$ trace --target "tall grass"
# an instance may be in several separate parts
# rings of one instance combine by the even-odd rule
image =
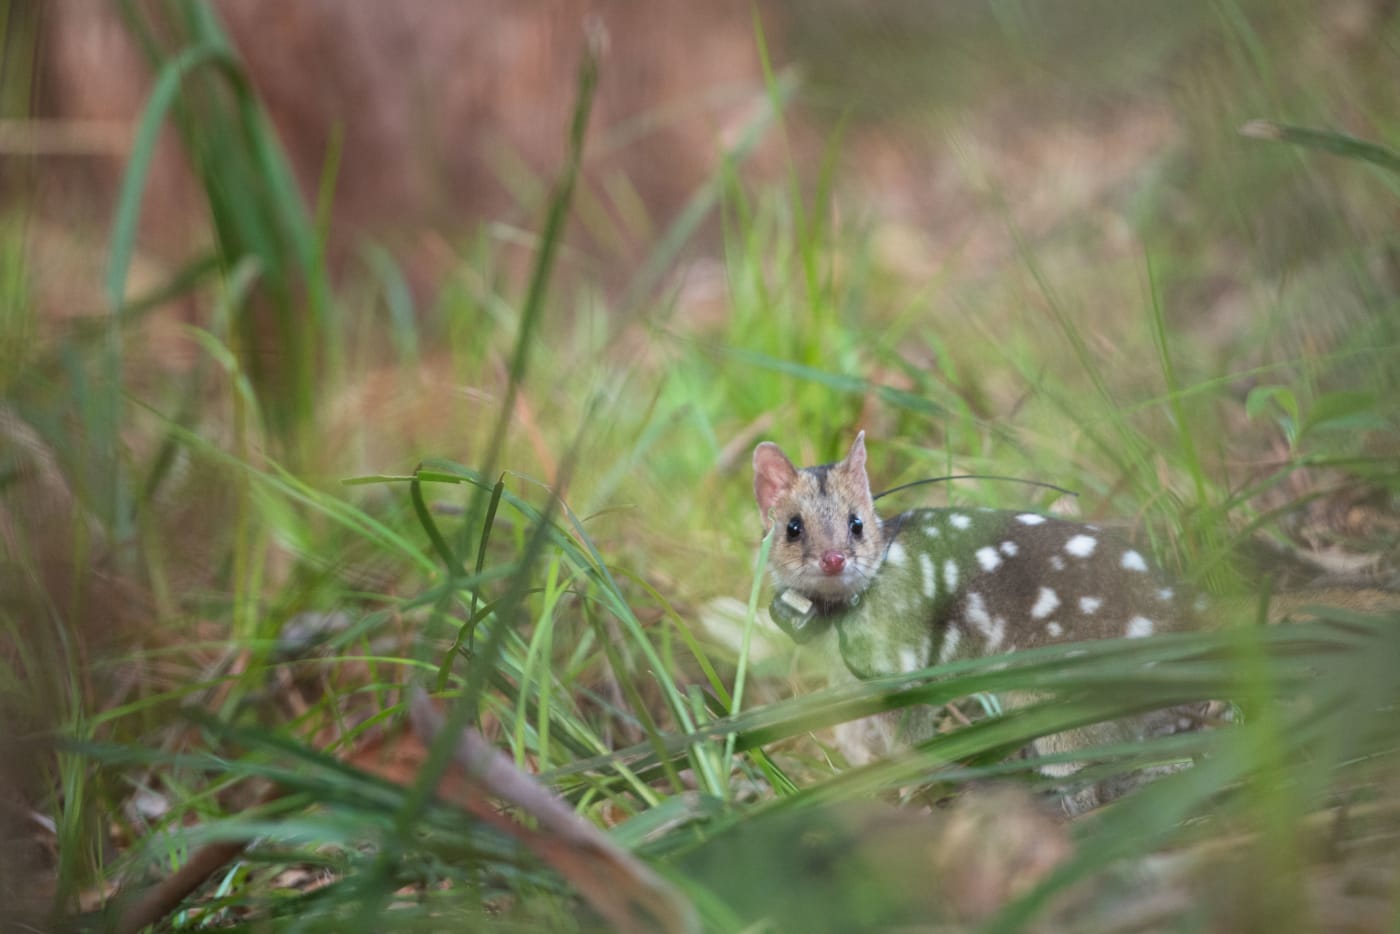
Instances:
[[[414,309],[388,254],[367,247],[365,272],[391,310],[388,325],[330,287],[322,261],[334,190],[334,151],[313,213],[297,191],[238,61],[208,5],[176,0],[122,8],[156,70],[110,239],[107,324],[25,361],[29,379],[5,382],[6,401],[75,491],[83,533],[63,542],[107,573],[111,543],[133,543],[116,569],[155,595],[118,652],[89,658],[77,613],[44,592],[41,546],[7,547],[58,636],[40,639],[20,624],[21,603],[3,605],[5,697],[57,697],[59,749],[44,765],[60,855],[54,913],[69,918],[95,885],[123,886],[96,925],[212,840],[251,843],[165,924],[178,931],[218,923],[339,931],[432,930],[477,923],[566,931],[597,926],[571,888],[506,830],[434,798],[457,731],[471,724],[691,898],[707,930],[841,930],[970,920],[934,871],[913,900],[888,883],[892,863],[922,867],[946,828],[922,803],[975,800],[989,782],[1051,794],[1051,782],[1013,754],[1036,736],[1191,700],[1231,699],[1242,722],[1225,729],[1100,749],[1083,782],[1129,768],[1197,762],[1073,826],[1069,855],[979,920],[996,930],[1098,928],[1122,922],[1142,877],[1193,894],[1188,925],[1324,926],[1325,901],[1309,891],[1319,813],[1385,798],[1396,772],[1395,622],[1334,610],[1313,624],[1107,642],[955,664],[866,683],[815,690],[811,661],[768,639],[746,454],[760,437],[778,438],[803,462],[829,461],[865,425],[879,485],[952,472],[1017,473],[1078,488],[1082,515],[1131,519],[1161,561],[1207,592],[1243,595],[1246,618],[1264,606],[1251,544],[1263,533],[1278,541],[1309,493],[1278,495],[1294,478],[1318,476],[1393,497],[1397,493],[1394,291],[1369,278],[1364,257],[1393,248],[1393,233],[1265,256],[1318,273],[1316,296],[1366,296],[1325,354],[1302,353],[1311,324],[1270,305],[1284,338],[1259,333],[1208,358],[1183,323],[1225,229],[1215,207],[1233,198],[1241,225],[1287,215],[1289,193],[1315,187],[1321,204],[1381,202],[1395,192],[1382,146],[1295,128],[1293,114],[1251,112],[1287,125],[1275,137],[1348,157],[1321,165],[1288,149],[1257,155],[1278,188],[1241,193],[1209,171],[1176,184],[1174,200],[1211,205],[1199,212],[1146,207],[1133,255],[1083,273],[1074,220],[1060,234],[1022,230],[1012,203],[988,191],[1011,248],[992,279],[949,266],[934,283],[906,282],[881,259],[871,220],[837,218],[842,152],[834,143],[813,183],[797,151],[779,184],[749,182],[738,167],[761,133],[783,129],[794,80],[770,67],[766,110],[618,299],[555,281],[554,263],[585,165],[597,51],[584,54],[574,116],[522,289],[499,269],[498,245],[484,233],[435,307]],[[434,449],[395,451],[393,468],[325,483],[330,417],[316,403],[341,391],[362,359],[415,378],[444,344],[460,394],[429,383],[426,408],[450,412]],[[173,121],[207,196],[214,246],[149,300],[126,293],[154,134]],[[820,730],[857,717],[1017,689],[1043,701],[936,736],[896,759],[850,769]],[[205,364],[184,382],[138,397],[124,363],[125,337],[169,293],[194,294],[215,310],[194,334]],[[1253,32],[1252,7],[1218,4],[1219,30],[1179,40],[1243,100],[1273,102],[1288,34]],[[703,328],[658,296],[684,244],[711,210],[722,220],[726,314]],[[426,686],[448,704],[447,728],[408,770],[393,770],[411,685]],[[978,482],[901,494],[899,509],[935,497],[988,506],[1054,506],[1052,494]],[[197,496],[218,522],[193,585],[178,572],[178,501]],[[1034,18],[1018,4],[995,4],[989,26],[1033,68],[1064,39],[1037,45]],[[906,802],[901,822],[927,836],[898,837],[861,801]],[[1381,818],[1358,821],[1340,846],[1388,840]],[[256,351],[268,328],[291,350],[270,374]],[[368,405],[361,438],[411,429]],[[1235,898],[1252,871],[1269,880],[1274,899]],[[1197,114],[1243,146],[1236,114]],[[1236,463],[1281,440],[1283,457]],[[67,400],[79,415],[63,424],[52,414]],[[1210,154],[1178,152],[1178,167]]]
[[[208,216],[217,240],[216,255],[226,275],[241,266],[251,266],[256,280],[252,294],[236,313],[240,358],[258,392],[257,400],[273,436],[285,442],[297,436],[298,425],[311,421],[327,350],[334,350],[324,259],[324,216],[318,228],[304,206],[298,186],[213,9],[194,0],[168,0],[151,9],[126,0],[119,8],[156,72],[155,83],[138,131],[115,219],[107,287],[115,318],[126,303],[125,282],[136,236],[141,200],[158,132],[169,120],[176,127],[208,201]],[[328,151],[319,207],[325,216],[332,200],[338,151]]]

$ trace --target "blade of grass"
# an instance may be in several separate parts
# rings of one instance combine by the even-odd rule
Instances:
[[[1382,145],[1337,132],[1280,123],[1268,120],[1256,119],[1239,126],[1239,134],[1248,138],[1279,142],[1330,153],[1354,160],[1369,163],[1395,173],[1400,173],[1400,154]]]
[[[751,639],[757,616],[758,599],[774,538],[773,529],[764,538],[755,559],[754,572],[734,681],[733,698],[729,712],[731,716],[741,713],[746,680]],[[721,762],[722,774],[727,775],[731,773],[736,735],[731,733],[725,736],[723,758]],[[724,789],[727,800],[733,794],[732,784],[725,782]]]
[[[568,136],[564,163],[551,195],[527,292],[521,310],[519,329],[509,371],[507,389],[488,443],[486,466],[481,472],[487,476],[493,473],[513,415],[520,387],[526,376],[535,334],[543,315],[545,300],[582,160],[583,149],[597,83],[599,62],[606,41],[600,25],[592,23],[587,32],[576,80],[576,98]]]

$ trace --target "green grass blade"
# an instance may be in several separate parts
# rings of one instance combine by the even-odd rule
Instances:
[[[1252,120],[1239,127],[1239,134],[1249,138],[1279,142],[1320,151],[1371,164],[1392,172],[1400,173],[1400,153],[1382,145],[1338,132],[1285,124],[1267,120]]]

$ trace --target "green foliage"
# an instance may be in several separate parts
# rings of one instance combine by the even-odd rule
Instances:
[[[122,0],[122,14],[156,70],[156,81],[140,123],[116,212],[107,285],[114,321],[120,318],[126,303],[125,283],[135,243],[140,206],[158,133],[169,119],[178,131],[207,201],[220,266],[226,273],[250,261],[256,270],[256,285],[247,305],[237,309],[236,324],[242,361],[258,391],[259,405],[275,436],[285,443],[296,437],[297,427],[311,420],[323,365],[320,352],[334,332],[329,310],[322,238],[305,209],[297,184],[233,49],[210,6],[195,0],[164,0],[153,13],[142,9],[132,0]],[[338,153],[331,151],[323,184],[323,204],[328,206]],[[288,364],[270,369],[265,348],[271,338]]]
[[[1284,125],[1262,120],[1248,122],[1241,129],[1242,135],[1261,139],[1278,141],[1331,153],[1347,158],[1376,165],[1393,173],[1400,172],[1400,153],[1382,145],[1340,133],[1303,127]]]
[[[812,177],[794,140],[779,183],[748,181],[743,160],[784,126],[798,82],[767,64],[766,107],[667,231],[619,298],[556,280],[555,264],[584,171],[597,57],[585,53],[564,165],[547,198],[523,288],[510,278],[507,240],[488,229],[460,248],[460,268],[435,303],[418,307],[392,254],[371,244],[361,251],[371,308],[331,289],[322,263],[339,150],[329,152],[315,212],[308,211],[211,6],[189,0],[122,7],[156,71],[110,235],[106,321],[38,349],[18,238],[0,227],[4,413],[0,492],[15,521],[36,477],[56,479],[74,496],[65,566],[122,574],[153,595],[117,654],[85,659],[82,614],[43,579],[53,557],[39,537],[5,555],[20,582],[0,605],[0,688],[61,741],[44,765],[60,842],[58,911],[66,915],[94,882],[136,885],[213,840],[255,841],[169,929],[226,921],[311,930],[435,930],[474,923],[569,931],[595,926],[570,887],[509,834],[433,798],[459,728],[477,723],[515,760],[686,892],[711,930],[813,930],[930,923],[871,866],[838,858],[859,845],[867,824],[844,825],[854,801],[967,798],[991,780],[1050,794],[1052,783],[1012,754],[1036,736],[1188,701],[1230,698],[1244,721],[1226,729],[1098,749],[1084,782],[1130,768],[1197,763],[1076,824],[1071,856],[1006,902],[992,929],[1101,927],[1145,858],[1247,833],[1264,842],[1256,867],[1272,879],[1307,870],[1308,842],[1296,828],[1333,797],[1350,802],[1396,774],[1395,622],[1334,611],[1315,623],[1047,649],[793,695],[805,661],[769,637],[746,458],[755,440],[772,436],[806,463],[833,459],[866,426],[878,486],[949,472],[1016,474],[1075,487],[1084,517],[1131,519],[1161,561],[1209,593],[1258,595],[1249,546],[1308,502],[1286,482],[1318,468],[1370,490],[1398,491],[1395,294],[1370,274],[1372,256],[1394,249],[1393,202],[1375,206],[1390,150],[1279,123],[1277,138],[1350,157],[1322,169],[1280,146],[1217,154],[1246,109],[1287,99],[1288,22],[1257,28],[1259,5],[1219,3],[1145,36],[1128,22],[1152,5],[1075,4],[1104,17],[1109,66],[1066,65],[1076,89],[1152,79],[1181,58],[1199,66],[1176,87],[1191,142],[1102,208],[1124,222],[1134,245],[1124,260],[1080,216],[1030,231],[994,184],[982,207],[1006,227],[1005,256],[949,257],[931,282],[904,276],[880,254],[878,220],[837,215],[843,149],[833,141]],[[173,123],[205,190],[215,247],[144,298],[126,294],[155,133]],[[936,737],[897,759],[851,769],[819,730],[862,716],[985,696],[1016,689],[1039,700]],[[998,51],[1020,93],[1077,35],[1028,4],[995,2],[984,13],[940,12]],[[452,388],[424,388],[428,409],[448,413],[425,448],[393,407],[355,409],[353,441],[342,445],[323,404],[377,366],[413,384],[443,356]],[[174,295],[199,297],[211,311],[192,335],[201,363],[189,374],[135,387],[126,344],[147,314]],[[352,755],[382,729],[397,736],[408,687],[427,686],[448,703],[448,726],[405,782],[381,777]],[[1264,293],[1261,329],[1205,348],[1191,318],[1229,261]],[[695,234],[716,217],[723,231],[723,316],[699,325],[672,282]],[[957,482],[936,495],[983,506],[1048,507],[1056,498],[1018,486]],[[1301,305],[1356,298],[1340,335],[1323,335],[1281,295],[1296,276],[1315,275]],[[1002,81],[975,56],[918,66],[957,69],[950,96]],[[382,436],[393,446],[358,477],[332,456]],[[226,795],[258,779],[276,782],[285,796],[240,812]],[[1306,927],[1305,897],[1292,886],[1274,908],[1243,907],[1246,921],[1288,909]],[[286,349],[279,375],[262,370],[256,347],[268,327]],[[278,885],[287,866],[316,867],[328,883],[305,891]],[[181,584],[182,552],[208,549],[195,585]],[[213,531],[181,528],[189,501],[214,518]],[[1318,84],[1304,100],[1304,120],[1338,93]],[[1203,901],[1200,926],[1240,919]],[[150,812],[131,806],[138,788],[167,806]],[[831,848],[808,848],[810,829],[830,830]],[[105,856],[111,822],[130,846]],[[727,640],[718,596],[736,600]]]
[[[1379,401],[1374,393],[1359,391],[1335,391],[1321,394],[1307,412],[1303,414],[1294,391],[1284,384],[1253,387],[1246,399],[1245,412],[1254,419],[1271,413],[1291,448],[1296,449],[1314,433],[1322,431],[1365,431],[1384,430],[1391,427],[1383,416]]]

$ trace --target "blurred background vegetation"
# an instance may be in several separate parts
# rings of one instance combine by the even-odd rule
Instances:
[[[1254,611],[1272,587],[1395,588],[1400,535],[1400,111],[1400,17],[1392,0],[730,3],[281,3],[274,0],[0,0],[0,791],[0,903],[16,925],[107,929],[137,894],[211,842],[232,841],[228,860],[160,929],[440,930],[471,923],[566,931],[623,923],[598,902],[608,890],[681,892],[706,929],[817,931],[931,923],[1006,928],[1391,930],[1400,918],[1396,620],[1333,610],[1320,623],[1094,647],[820,693],[820,664],[784,643],[764,613],[748,454],[770,438],[804,464],[835,459],[864,427],[877,488],[944,473],[1017,474],[1079,490],[1072,504],[1024,487],[968,482],[904,494],[899,507],[942,502],[1061,510],[1122,525],[1189,584]],[[1003,758],[1034,735],[1149,705],[1228,696],[1240,709],[1233,728],[1105,751],[1106,769],[1196,757],[1201,763],[1070,827],[1045,815],[1037,772]],[[468,722],[653,873],[623,861],[581,876],[564,835],[429,802],[455,729]],[[863,713],[1006,688],[1038,687],[1048,703],[940,736],[900,761],[848,769],[824,728]],[[440,695],[451,727],[436,744],[406,722],[411,685]]]

